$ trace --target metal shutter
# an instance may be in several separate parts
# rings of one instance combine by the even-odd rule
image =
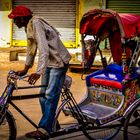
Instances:
[[[106,7],[110,9],[114,10],[120,13],[131,13],[140,14],[140,0],[106,0]]]
[[[75,34],[76,22],[76,0],[14,0],[13,2],[13,6],[22,5],[28,6],[33,12],[35,14],[42,16],[53,26],[60,32],[62,41],[70,41],[75,42],[75,38],[76,32]],[[13,29],[13,40],[26,40],[26,36],[24,30],[22,29],[18,29],[14,24]]]

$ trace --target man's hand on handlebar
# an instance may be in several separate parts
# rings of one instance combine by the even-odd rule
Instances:
[[[28,80],[29,84],[34,85],[39,78],[40,78],[40,74],[34,73],[33,73],[30,75],[29,76]],[[30,66],[25,65],[24,69],[20,71],[15,72],[15,74],[19,76],[23,76],[26,75],[30,67]]]

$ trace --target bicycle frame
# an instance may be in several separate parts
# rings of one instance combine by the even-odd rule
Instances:
[[[62,110],[66,103],[67,104],[68,104],[71,109],[72,115],[72,116],[78,120],[79,124],[77,125],[68,126],[64,129],[60,131],[54,130],[56,131],[52,132],[50,136],[53,138],[54,137],[55,137],[72,133],[80,131],[84,131],[82,130],[86,129],[90,130],[95,129],[93,130],[97,129],[108,128],[112,128],[116,126],[120,126],[120,124],[118,124],[107,126],[91,126],[91,122],[88,122],[87,118],[86,117],[82,115],[82,113],[75,100],[72,94],[69,90],[70,89],[67,89],[61,93],[61,96],[64,98],[62,102],[57,111],[55,119],[57,119],[58,115],[59,115],[59,111]],[[43,97],[44,94],[33,94],[29,95],[21,95],[13,96],[11,97],[11,101],[9,103],[32,125],[36,128],[38,128],[38,125],[36,124],[22,111],[13,101],[18,100],[24,100],[36,98]],[[40,85],[36,86],[32,86],[22,87],[18,87],[18,90],[29,89],[34,88],[38,88],[45,87],[45,85]],[[74,106],[76,109],[76,114],[73,108]],[[89,126],[87,125],[90,124]]]

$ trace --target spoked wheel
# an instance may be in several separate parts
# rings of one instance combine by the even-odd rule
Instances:
[[[61,129],[65,129],[66,127],[78,125],[78,124],[77,120],[70,116],[71,115],[65,116],[65,115],[61,109],[61,112],[60,112],[58,117],[57,117],[53,126],[53,132],[59,131]]]
[[[127,140],[135,140],[133,139],[138,140],[140,137],[140,104],[136,106],[130,114],[129,114],[124,123],[124,139]]]
[[[56,137],[57,136],[52,136],[55,137],[56,140],[59,139],[66,139],[78,137],[84,134],[81,131],[79,134],[78,129],[76,132],[75,128],[79,129],[77,128],[79,127],[79,123],[73,116],[72,118],[72,114],[68,111],[68,113],[66,110],[66,113],[63,109],[67,102],[66,100],[65,104],[64,102],[57,111],[53,126],[52,133],[52,134],[58,131],[60,132],[61,131],[65,130],[65,132],[62,132],[64,133],[60,135]]]
[[[114,122],[114,124],[115,126],[111,127],[107,127],[96,129],[92,130],[94,129],[86,129],[88,124],[83,126],[83,130],[81,127],[81,130],[86,137],[90,140],[109,140],[116,136],[121,128],[122,126],[121,122],[119,121],[118,121]],[[63,113],[63,108],[65,105],[64,103],[60,109],[57,110],[59,110],[56,116],[55,121],[53,127],[53,132],[59,131],[60,130],[65,129],[70,126],[72,129],[73,127],[78,128],[79,126],[79,122],[70,115],[66,116]],[[58,124],[59,121],[59,126]],[[113,123],[111,123],[112,124],[113,126]],[[63,137],[64,139],[64,136]]]
[[[16,140],[16,129],[15,122],[13,117],[9,111],[8,112],[7,110],[6,115],[3,120],[1,124],[0,125],[0,139],[3,140]]]
[[[113,138],[117,135],[121,128],[121,122],[116,122],[115,125],[116,123],[120,125],[114,127],[110,127],[102,128],[91,130],[84,130],[83,132],[86,137],[90,140],[109,140]]]

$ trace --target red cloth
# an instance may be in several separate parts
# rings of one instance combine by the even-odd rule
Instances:
[[[119,14],[109,9],[104,10],[98,9],[94,9],[84,14],[81,20],[80,25],[80,33],[83,34],[91,35],[95,35],[101,39],[99,40],[103,40],[107,37],[109,37],[111,51],[113,58],[114,62],[118,64],[122,58],[122,46],[121,37],[130,38],[134,37],[140,34],[140,17],[139,15],[131,14]],[[127,48],[126,51],[126,59],[128,59],[132,56],[130,56],[131,53],[129,48]]]
[[[122,56],[122,50],[123,52],[122,48],[121,37],[119,32],[115,32],[112,36],[109,36],[110,47],[114,62],[117,64],[119,64],[120,60],[121,62]]]
[[[118,14],[114,11],[108,9],[104,10],[98,9],[94,9],[84,14],[81,20],[80,25],[80,33],[82,34],[95,35],[102,34],[98,32],[102,32],[105,28],[106,33],[108,29],[109,28],[105,26],[109,26],[111,30],[112,28],[114,31],[117,26],[115,25],[119,25],[119,29],[122,30],[121,28],[123,28],[125,35],[124,37],[129,38],[133,37],[139,34],[140,34],[140,16],[135,14]],[[108,23],[105,25],[106,21]],[[117,20],[119,19],[120,21]]]
[[[104,79],[90,78],[90,83],[91,85],[95,84],[103,86],[112,87],[113,88],[122,89],[122,84],[120,82],[109,80]]]
[[[8,16],[10,19],[13,19],[17,17],[21,17],[28,16],[32,14],[31,10],[25,6],[16,6],[11,12]]]
[[[119,14],[122,24],[123,28],[124,28],[125,36],[126,38],[130,38],[135,36],[139,34],[140,34],[140,16],[139,15],[131,14]]]

